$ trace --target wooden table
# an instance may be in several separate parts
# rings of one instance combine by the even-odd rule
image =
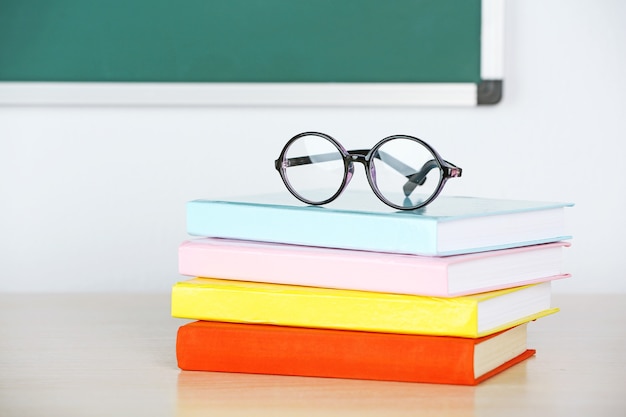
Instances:
[[[221,373],[183,372],[177,369],[175,359],[175,338],[177,327],[187,322],[169,317],[169,295],[99,295],[95,294],[21,295],[1,294],[0,299],[0,417],[26,416],[225,416],[470,416],[626,416],[626,295],[555,295],[555,306],[561,307],[561,312],[529,324],[529,346],[537,349],[537,355],[476,387]]]

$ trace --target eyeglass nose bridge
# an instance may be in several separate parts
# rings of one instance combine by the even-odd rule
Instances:
[[[339,194],[345,189],[350,182],[354,174],[354,163],[358,162],[363,164],[367,172],[367,168],[369,165],[369,161],[367,156],[370,150],[350,150],[345,152],[348,154],[344,156],[345,170],[346,168],[344,181],[340,189]]]
[[[362,150],[353,150],[347,151],[348,153],[348,157],[350,162],[358,162],[367,165],[369,161],[368,160],[367,156],[369,152],[369,150],[364,150],[360,149]]]

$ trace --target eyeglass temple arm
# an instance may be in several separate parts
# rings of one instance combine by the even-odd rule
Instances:
[[[311,156],[305,156],[289,158],[285,159],[284,167],[291,167],[304,165],[321,162],[326,162],[341,159],[341,155],[340,155],[335,152],[330,152],[332,153],[318,154]],[[279,159],[275,161],[276,169],[281,169],[281,160]]]
[[[428,173],[433,169],[439,166],[436,160],[434,159],[429,160],[423,164],[419,171],[418,171],[392,156],[384,152],[378,151],[375,156],[376,157],[406,177],[408,180],[403,187],[403,192],[407,198],[415,189],[419,184],[419,186],[423,185],[426,180]]]
[[[415,189],[419,184],[419,186],[423,185],[429,172],[433,169],[440,167],[435,159],[431,159],[425,163],[420,170],[408,176],[407,177],[408,181],[403,187],[404,194],[408,197]],[[462,173],[462,169],[451,163],[444,160],[443,172],[444,179],[455,177],[461,177]]]

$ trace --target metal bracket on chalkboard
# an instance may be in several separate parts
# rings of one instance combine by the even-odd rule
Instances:
[[[496,104],[500,102],[502,98],[503,84],[503,80],[484,80],[478,84],[477,91],[477,105],[491,105]]]

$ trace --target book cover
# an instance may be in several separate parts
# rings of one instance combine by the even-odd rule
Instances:
[[[309,206],[294,199],[287,192],[225,200],[196,200],[187,203],[187,232],[193,236],[215,237],[384,252],[439,256],[477,252],[565,240],[570,238],[564,219],[564,208],[571,204],[558,203],[441,196],[425,208],[408,211],[398,211],[385,206],[369,191],[347,191],[333,203],[323,206]]]
[[[356,330],[391,333],[423,334],[477,338],[498,332],[558,311],[551,307],[551,289],[550,282],[453,298],[432,297],[310,287],[205,278],[196,278],[173,285],[171,311],[173,317],[199,320],[282,325],[286,326]]]
[[[560,242],[487,252],[439,257],[373,252],[214,238],[204,238],[183,242],[179,248],[179,271],[182,275],[307,286],[444,297],[452,297],[569,277],[563,270],[563,249],[568,243]]]
[[[180,327],[177,334],[176,351],[178,365],[182,370],[232,372],[362,379],[449,384],[475,385],[535,354],[526,347],[526,324],[493,335],[477,339],[434,336],[375,333],[355,331],[298,328],[257,324],[239,324],[219,322],[197,321]]]

